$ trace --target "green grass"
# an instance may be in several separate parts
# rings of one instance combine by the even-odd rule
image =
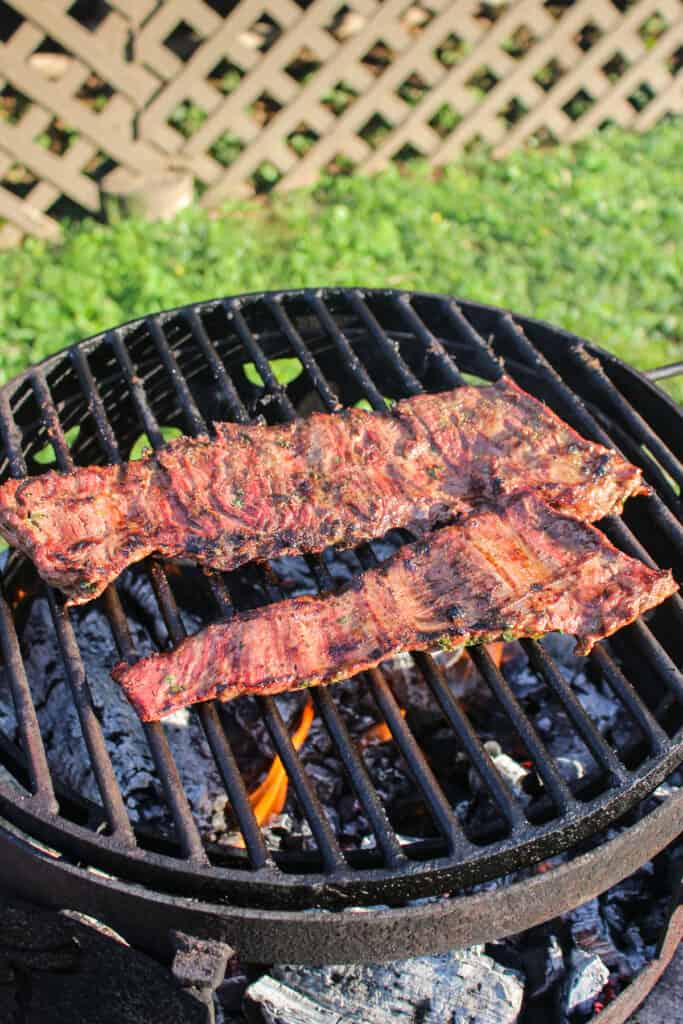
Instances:
[[[130,220],[107,226],[87,221],[66,227],[63,245],[56,247],[34,240],[0,255],[0,378],[6,379],[26,365],[72,341],[147,312],[205,298],[267,288],[325,284],[383,286],[450,292],[544,318],[589,338],[643,368],[683,358],[683,306],[681,302],[683,195],[680,185],[683,145],[680,121],[668,121],[642,137],[610,129],[573,148],[527,149],[495,164],[483,153],[468,155],[435,177],[424,167],[388,171],[372,178],[335,177],[314,188],[261,201],[232,203],[216,213],[191,208],[169,223],[152,225]],[[671,388],[683,400],[683,383]]]

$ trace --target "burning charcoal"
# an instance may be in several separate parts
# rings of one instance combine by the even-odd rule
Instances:
[[[94,706],[101,723],[104,739],[132,821],[168,823],[168,816],[149,748],[139,718],[110,676],[108,670],[119,657],[107,621],[95,604],[73,615],[72,619],[85,665]],[[23,634],[26,667],[52,771],[62,786],[100,804],[100,797],[62,661],[56,654],[53,623],[46,601],[40,597],[33,602]],[[186,791],[199,825],[208,837],[216,838],[225,828],[226,797],[202,730],[193,713],[182,712],[167,719],[167,733],[182,776]],[[7,723],[12,721],[12,706],[9,688],[5,685],[0,692],[0,707]],[[142,650],[151,648],[147,632],[133,624],[135,641]]]
[[[575,1012],[586,1013],[592,1009],[593,1004],[609,980],[609,969],[597,954],[588,953],[580,949],[574,949],[571,956],[571,968],[564,992],[564,1012],[569,1015]]]
[[[594,898],[563,916],[569,924],[572,936],[576,945],[580,950],[598,955],[609,967],[616,968],[620,965],[623,959],[622,955],[614,944],[601,912],[600,901]]]
[[[259,1020],[270,1024],[329,1024],[333,1021],[362,1022],[366,1024],[392,1024],[397,1021],[443,1024],[447,1021],[457,1024],[515,1024],[520,1013],[524,992],[523,978],[516,972],[501,966],[483,952],[482,946],[433,957],[415,958],[384,965],[339,965],[314,968],[284,966],[275,968],[248,989],[246,998],[251,1020]]]
[[[537,999],[556,985],[565,975],[564,955],[556,935],[548,931],[546,926],[539,926],[521,934],[488,944],[486,949],[498,963],[516,970],[526,978],[526,1001]]]

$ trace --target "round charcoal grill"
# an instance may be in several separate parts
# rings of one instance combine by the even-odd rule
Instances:
[[[679,596],[596,648],[588,661],[636,726],[642,740],[626,753],[609,746],[542,643],[524,641],[526,657],[596,762],[595,774],[575,785],[567,783],[502,672],[483,646],[469,649],[471,659],[529,756],[542,793],[532,816],[497,771],[480,737],[432,657],[416,654],[417,669],[452,734],[453,749],[465,755],[497,811],[500,827],[474,839],[463,826],[381,670],[366,673],[355,684],[368,689],[397,746],[431,824],[423,839],[401,843],[340,710],[334,687],[312,690],[313,703],[376,841],[371,849],[341,846],[274,698],[258,698],[258,708],[313,837],[310,850],[271,852],[255,819],[220,706],[214,701],[194,707],[243,838],[241,846],[212,845],[199,832],[163,722],[145,725],[145,734],[173,828],[132,826],[96,713],[73,622],[58,593],[46,590],[25,560],[10,556],[0,603],[0,633],[6,678],[16,708],[17,736],[0,736],[0,756],[7,771],[0,787],[2,865],[7,880],[33,899],[95,913],[140,945],[163,950],[171,929],[226,940],[252,961],[376,960],[440,949],[520,930],[604,889],[664,847],[683,828],[683,804],[675,797],[637,825],[555,870],[497,892],[467,896],[462,890],[569,849],[622,817],[683,761],[682,608]],[[259,414],[272,423],[292,418],[313,399],[330,413],[364,399],[380,413],[390,398],[456,387],[468,380],[493,381],[505,371],[589,439],[617,447],[644,472],[654,494],[629,501],[624,515],[600,524],[612,542],[630,554],[680,574],[683,549],[681,510],[683,419],[676,405],[642,375],[581,339],[546,324],[448,297],[388,291],[329,289],[268,293],[202,303],[144,318],[77,344],[24,373],[0,391],[1,478],[43,472],[40,454],[50,443],[61,471],[83,464],[125,461],[142,431],[155,448],[164,443],[163,425],[199,435],[219,419],[247,422]],[[61,658],[100,796],[94,804],[69,788],[49,764],[24,663],[26,609],[37,594],[48,598],[54,658]],[[243,598],[232,574],[197,574],[203,623],[231,614]],[[174,568],[151,560],[140,570],[150,576],[171,645],[183,639],[183,617],[174,597]],[[99,600],[122,658],[139,656],[116,584]],[[270,362],[296,356],[304,371],[286,386],[279,384]],[[270,600],[281,600],[268,567],[252,572],[255,589]],[[308,560],[320,590],[333,585],[323,557]],[[371,545],[356,553],[363,569],[374,563]]]

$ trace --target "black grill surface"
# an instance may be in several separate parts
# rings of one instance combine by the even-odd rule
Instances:
[[[94,807],[60,786],[51,775],[22,656],[22,621],[11,600],[15,575],[44,594],[27,565],[11,556],[0,601],[0,642],[20,726],[21,743],[0,737],[0,758],[18,783],[0,785],[0,813],[31,838],[56,850],[64,859],[167,892],[268,909],[390,904],[472,885],[559,852],[612,823],[659,784],[683,759],[682,605],[679,596],[594,650],[589,663],[636,723],[643,740],[637,756],[624,757],[604,740],[545,647],[530,640],[523,644],[531,665],[561,705],[600,770],[589,786],[569,786],[486,647],[470,648],[470,657],[527,750],[545,794],[546,812],[533,822],[498,772],[480,738],[432,657],[416,654],[418,669],[452,733],[454,749],[465,753],[500,814],[501,831],[475,841],[467,835],[380,669],[365,673],[356,684],[369,689],[398,746],[434,827],[431,837],[401,845],[337,704],[334,687],[312,690],[312,698],[375,836],[374,849],[342,849],[273,698],[259,698],[260,712],[310,828],[316,849],[306,852],[270,852],[251,810],[245,786],[216,701],[195,706],[244,840],[242,849],[206,844],[195,823],[163,723],[146,724],[145,733],[173,825],[171,832],[132,827],[95,711],[72,619],[56,592],[48,592],[56,656],[62,658],[101,798]],[[174,425],[190,435],[210,431],[214,420],[250,421],[256,413],[273,422],[292,419],[307,395],[331,413],[365,398],[379,412],[386,399],[457,387],[467,380],[492,381],[505,371],[589,439],[617,447],[644,471],[654,495],[629,501],[624,517],[611,517],[600,525],[617,546],[651,564],[681,572],[683,533],[680,522],[682,419],[677,406],[643,377],[602,350],[543,323],[448,297],[387,291],[327,289],[260,294],[203,303],[147,317],[77,344],[18,377],[0,391],[1,479],[45,471],[35,456],[50,442],[60,471],[84,464],[124,461],[142,431],[155,448],[164,443],[162,426]],[[199,575],[206,623],[231,614],[242,598],[229,573]],[[168,567],[152,559],[145,564],[172,644],[185,634]],[[101,600],[121,656],[134,661],[137,655],[119,591],[113,584]],[[305,372],[285,387],[278,383],[269,361],[297,356]],[[309,563],[321,589],[332,586],[324,559],[316,556]],[[270,600],[281,600],[266,567],[259,578]],[[372,549],[367,545],[357,553],[362,567],[372,565]],[[264,387],[244,372],[245,362],[255,364]],[[66,439],[74,425],[81,427],[72,449]]]

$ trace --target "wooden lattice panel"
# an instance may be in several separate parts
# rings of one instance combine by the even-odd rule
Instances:
[[[483,5],[466,0],[351,0],[343,6],[336,0],[117,0],[10,0],[0,8],[0,244],[13,244],[26,233],[55,238],[60,214],[101,210],[101,184],[108,171],[121,166],[138,180],[153,179],[169,169],[189,170],[201,187],[201,203],[213,206],[227,197],[309,183],[322,171],[375,170],[417,154],[441,164],[478,139],[500,155],[532,137],[539,141],[574,140],[610,121],[636,130],[649,127],[666,114],[683,112],[683,0],[521,0]]]

